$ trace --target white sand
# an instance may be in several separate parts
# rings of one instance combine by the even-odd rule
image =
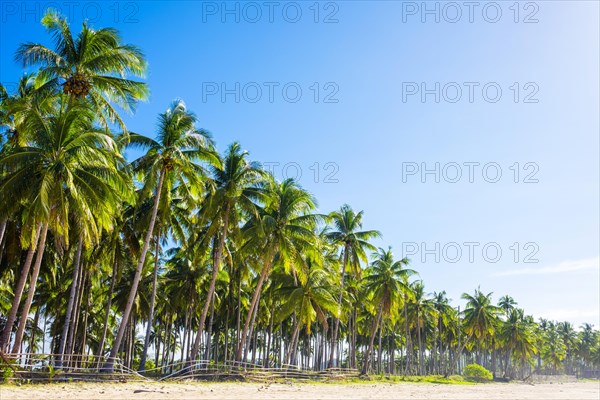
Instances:
[[[25,385],[19,387],[14,385],[0,385],[0,400],[17,399],[75,399],[79,400],[90,399],[178,399],[300,399],[304,400],[319,399],[451,399],[529,399],[533,400],[560,399],[570,400],[589,399],[600,400],[600,382],[585,382],[535,385],[515,383],[505,384],[451,385],[411,383],[398,383],[394,384],[378,383],[338,384],[281,384],[225,383],[72,383]]]

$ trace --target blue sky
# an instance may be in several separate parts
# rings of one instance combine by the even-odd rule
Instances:
[[[380,1],[308,2],[89,2],[53,2],[78,26],[86,17],[93,27],[114,26],[122,32],[125,41],[142,47],[149,61],[148,81],[152,98],[126,119],[129,129],[153,136],[157,114],[165,110],[173,99],[182,98],[197,115],[201,126],[211,131],[221,151],[232,141],[239,141],[255,159],[273,168],[277,178],[299,176],[300,183],[318,198],[321,212],[329,212],[345,203],[365,212],[365,228],[380,230],[384,236],[378,245],[392,246],[398,256],[408,255],[430,292],[445,290],[458,306],[461,292],[471,292],[478,286],[496,297],[510,293],[529,314],[575,322],[589,321],[599,326],[599,223],[599,10],[597,1],[578,1],[498,2],[477,2],[471,10],[461,3],[427,2],[427,10],[439,10],[438,16],[424,12],[422,2]],[[16,81],[23,70],[12,60],[17,44],[27,41],[51,43],[38,21],[48,2],[2,2],[0,32],[0,80],[7,85]],[[434,172],[422,175],[422,169],[434,170],[438,164],[438,183]]]

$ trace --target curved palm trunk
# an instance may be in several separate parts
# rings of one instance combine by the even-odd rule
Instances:
[[[363,365],[362,372],[363,375],[367,375],[369,370],[370,364],[371,354],[373,350],[374,343],[376,332],[381,320],[382,312],[383,305],[381,303],[378,308],[376,317],[373,321],[370,334],[369,345],[366,352],[365,352]]]
[[[254,363],[254,359],[256,352],[255,353],[256,345],[256,336],[254,333],[256,318],[258,314],[260,306],[260,293],[252,314],[252,318],[249,326],[249,330],[247,336],[249,338],[253,338],[253,359],[252,363]],[[246,361],[247,357],[251,344],[251,340],[248,340],[245,347],[243,355],[243,360]]]
[[[113,344],[109,358],[103,368],[104,371],[108,372],[112,372],[114,367],[114,363],[124,336],[127,325],[136,296],[145,260],[150,244],[156,221],[163,183],[165,176],[165,171],[161,169],[156,195],[154,201],[151,219],[142,249],[137,267],[129,294],[127,303],[122,318],[117,335]]]
[[[340,319],[338,314],[335,319],[333,331],[332,336],[332,343],[329,357],[328,368],[333,368],[334,364],[335,349],[337,348],[337,342],[339,326]],[[344,249],[343,264],[342,266],[340,291],[338,299],[338,312],[341,313],[341,308],[343,296],[344,288],[345,274],[345,270],[348,259],[348,245],[346,245]]]
[[[2,335],[0,338],[0,352],[6,351],[9,344],[13,326],[16,319],[17,314],[21,299],[25,286],[39,237],[42,228],[42,224],[39,224],[34,237],[33,243],[29,248],[24,262],[21,271],[15,290],[15,294],[5,325]]]
[[[64,325],[62,330],[61,339],[58,352],[60,358],[59,360],[58,367],[62,366],[69,328],[71,320],[75,298],[77,291],[77,284],[79,276],[80,263],[83,243],[82,236],[79,239],[74,266],[72,282],[67,308]]]
[[[295,365],[296,361],[296,356],[298,340],[301,325],[297,319],[295,320],[292,337],[290,341],[287,353],[285,359],[285,364],[290,365]]]
[[[259,299],[263,284],[270,271],[271,263],[270,258],[267,263],[263,268],[253,295],[250,306],[249,310],[242,333],[240,339],[236,353],[236,361],[239,362],[242,360],[242,356],[244,351],[250,325],[251,321],[253,318],[255,308]]]
[[[13,347],[12,353],[18,353],[24,333],[25,327],[35,291],[40,268],[44,253],[46,240],[48,229],[48,224],[44,224],[40,235],[40,239],[36,259],[31,276],[29,288],[27,297],[21,312],[21,316]]]
[[[146,329],[143,352],[140,359],[140,363],[138,371],[142,373],[145,369],[145,366],[150,339],[152,324],[154,318],[155,304],[156,299],[157,283],[159,260],[160,243],[159,241],[160,233],[155,238],[156,243],[155,248],[155,262],[153,276],[153,282],[150,306],[148,321]],[[183,350],[183,344],[182,347]]]
[[[227,205],[223,222],[223,231],[219,239],[217,250],[214,257],[212,274],[206,301],[201,314],[197,333],[195,338],[193,347],[189,357],[192,362],[197,358],[199,350],[200,341],[205,325],[206,318],[214,295],[216,283],[220,266],[226,236],[228,227],[229,208]]]

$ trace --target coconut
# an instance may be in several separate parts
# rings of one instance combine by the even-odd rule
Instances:
[[[84,97],[88,94],[91,89],[91,85],[88,79],[82,74],[76,73],[67,79],[63,85],[63,92],[77,97]]]

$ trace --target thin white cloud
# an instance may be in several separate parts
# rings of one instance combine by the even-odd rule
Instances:
[[[570,260],[564,261],[558,264],[539,268],[524,268],[501,271],[493,274],[493,276],[503,276],[526,275],[541,275],[556,274],[576,271],[589,270],[600,270],[600,257],[592,258],[577,260]]]

